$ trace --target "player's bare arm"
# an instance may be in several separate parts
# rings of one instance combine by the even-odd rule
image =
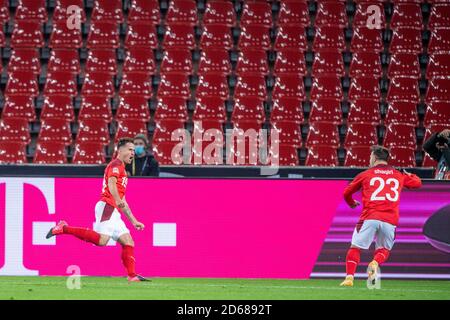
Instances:
[[[123,212],[134,226],[137,230],[143,230],[145,227],[145,225],[137,220],[132,213],[130,208],[125,198],[125,197],[122,199],[125,204],[125,206],[123,210]]]

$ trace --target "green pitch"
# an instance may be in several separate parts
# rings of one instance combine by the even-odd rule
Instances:
[[[204,300],[213,299],[343,299],[435,299],[450,300],[450,281],[417,281],[395,280],[382,280],[381,289],[375,290],[370,290],[366,288],[365,280],[356,280],[354,288],[345,288],[339,287],[340,279],[315,280],[258,280],[224,279],[153,278],[151,282],[132,283],[128,284],[125,278],[80,277],[81,289],[68,290],[66,277],[0,277],[0,299],[6,300],[15,299],[129,299],[200,299]]]

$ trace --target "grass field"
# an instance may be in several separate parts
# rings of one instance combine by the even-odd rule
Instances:
[[[69,290],[66,285],[67,277],[0,277],[0,300],[44,299],[172,299],[186,300],[233,299],[268,299],[272,300],[281,299],[367,299],[371,300],[398,299],[431,299],[450,300],[450,281],[416,281],[394,280],[382,280],[382,288],[377,290],[368,290],[364,280],[356,280],[354,288],[346,288],[338,287],[340,280],[259,280],[221,279],[153,278],[152,282],[128,284],[124,278],[81,277],[81,289]]]

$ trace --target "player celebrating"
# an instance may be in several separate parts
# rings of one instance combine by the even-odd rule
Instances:
[[[359,220],[353,234],[351,246],[347,253],[346,260],[346,270],[347,276],[340,286],[353,286],[354,275],[358,264],[360,261],[360,253],[361,249],[368,249],[376,235],[376,243],[374,256],[368,267],[368,279],[372,285],[376,285],[378,268],[381,264],[387,260],[394,243],[395,231],[399,218],[399,211],[398,209],[401,191],[403,187],[410,188],[418,188],[422,185],[419,177],[413,174],[405,172],[403,173],[388,165],[389,150],[381,146],[371,146],[370,167],[369,169],[359,174],[347,187],[344,192],[344,199],[351,208],[356,208],[360,203],[352,198],[352,195],[362,188],[362,195],[363,209]]]
[[[70,226],[64,221],[60,221],[57,225],[48,232],[47,238],[57,235],[66,234],[70,234],[82,240],[93,243],[98,246],[105,246],[111,238],[122,245],[122,261],[128,273],[128,281],[132,282],[145,281],[150,281],[135,273],[134,243],[129,231],[122,220],[118,210],[122,211],[137,230],[143,230],[145,226],[134,217],[125,198],[125,192],[128,178],[125,169],[125,164],[130,164],[134,156],[134,148],[133,139],[129,138],[123,138],[118,141],[117,150],[118,154],[116,158],[109,163],[105,170],[101,200],[96,204],[95,209],[96,222],[94,226],[94,231],[89,229]]]

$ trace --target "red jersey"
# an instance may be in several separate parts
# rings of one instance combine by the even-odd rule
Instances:
[[[400,199],[400,194],[403,187],[410,188],[419,188],[422,183],[419,177],[415,174],[410,175],[403,173],[388,165],[378,165],[359,174],[355,178],[347,187],[344,192],[344,199],[351,206],[354,202],[352,195],[362,188],[362,196],[363,208],[359,222],[370,219],[383,221],[397,226],[399,218],[399,212],[398,208]]]
[[[111,177],[116,177],[117,179],[116,184],[120,199],[123,199],[126,189],[128,178],[125,170],[125,166],[123,162],[119,159],[115,159],[109,163],[105,169],[101,200],[118,209],[114,199],[112,196],[108,187],[108,179]]]

